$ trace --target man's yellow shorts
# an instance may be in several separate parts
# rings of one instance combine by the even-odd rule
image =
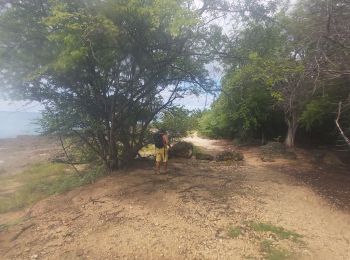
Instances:
[[[155,148],[156,152],[155,150],[156,156],[156,162],[167,162],[168,160],[168,150],[165,146],[164,148]]]

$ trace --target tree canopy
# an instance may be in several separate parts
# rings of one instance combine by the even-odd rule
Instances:
[[[197,10],[186,1],[171,0],[163,1],[128,1],[124,0],[114,1],[64,1],[39,1],[9,1],[2,3],[3,11],[0,16],[1,60],[1,78],[5,80],[3,85],[13,97],[34,100],[44,103],[46,107],[44,125],[46,132],[59,132],[63,134],[75,134],[84,140],[104,161],[107,167],[112,170],[135,156],[147,138],[149,124],[161,110],[171,105],[175,99],[189,92],[195,93],[212,88],[214,84],[204,66],[209,62],[210,57],[196,54],[203,48],[205,41],[200,39],[210,34]]]
[[[241,138],[261,138],[264,143],[265,136],[272,138],[284,136],[287,147],[293,147],[298,129],[326,139],[335,141],[339,133],[335,124],[338,102],[342,101],[343,106],[339,110],[340,117],[346,133],[350,119],[347,113],[347,100],[349,96],[349,43],[350,35],[348,29],[349,19],[350,5],[345,1],[298,1],[293,9],[286,5],[279,5],[269,17],[265,17],[262,21],[254,19],[248,23],[233,37],[228,40],[225,45],[226,55],[223,60],[226,65],[225,73],[222,82],[222,92],[210,110],[203,117],[201,123],[201,132],[208,135]]]
[[[325,135],[330,132],[334,141],[340,132],[345,142],[350,123],[348,112],[349,83],[350,5],[347,0],[315,0],[299,1],[292,7],[288,1],[244,0],[240,1],[140,0],[79,0],[75,1],[41,0],[5,0],[0,2],[0,76],[2,92],[14,99],[27,99],[42,102],[45,106],[43,125],[46,132],[77,136],[100,157],[108,169],[113,170],[130,161],[149,138],[151,125],[160,118],[162,123],[172,127],[182,124],[183,130],[189,126],[188,117],[189,111],[173,107],[175,100],[189,93],[215,92],[220,94],[209,110],[204,112],[199,122],[199,130],[207,136],[238,138],[245,141],[251,138],[272,139],[283,135],[287,146],[293,147],[298,131]],[[214,61],[221,65],[224,71],[220,89],[210,75],[208,68]],[[170,120],[175,115],[180,121]],[[222,21],[229,22],[223,26]]]

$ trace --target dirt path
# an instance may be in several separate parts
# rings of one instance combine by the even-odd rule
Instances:
[[[80,188],[62,195],[52,197],[40,202],[21,214],[26,216],[22,222],[0,233],[0,255],[5,259],[197,259],[283,259],[288,256],[300,259],[350,259],[350,215],[346,212],[335,208],[309,187],[297,181],[284,172],[286,168],[298,171],[302,165],[291,164],[287,162],[277,162],[273,165],[260,163],[257,154],[253,151],[245,151],[246,161],[242,164],[207,162],[192,160],[171,160],[170,175],[154,176],[152,165],[146,164],[101,180],[94,184]],[[222,141],[205,140],[195,137],[191,141],[214,154],[223,149],[235,149],[232,145]]]

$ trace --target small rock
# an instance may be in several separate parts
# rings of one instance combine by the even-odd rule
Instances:
[[[214,160],[214,156],[211,156],[213,155],[198,152],[195,156],[197,160],[203,160],[212,161]]]
[[[231,161],[229,160],[238,161],[242,161],[244,158],[243,154],[239,153],[241,152],[233,151],[234,152],[228,151],[224,151],[217,154],[217,155],[215,159],[217,161]]]
[[[187,158],[191,158],[193,154],[193,144],[188,142],[181,141],[172,146],[169,151],[169,155],[170,157]]]

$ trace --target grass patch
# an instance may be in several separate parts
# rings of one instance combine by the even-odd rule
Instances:
[[[21,209],[51,195],[65,192],[82,185],[94,182],[99,177],[104,174],[101,168],[95,168],[84,171],[81,176],[77,175],[68,165],[56,163],[39,163],[41,164],[36,164],[29,167],[20,174],[14,176],[1,178],[0,182],[9,184],[11,182],[20,184],[14,191],[1,197],[0,198],[0,213],[3,213]]]
[[[261,249],[264,253],[265,255],[265,259],[272,260],[281,260],[288,259],[292,257],[292,253],[289,251],[288,250],[279,248],[274,245],[273,245],[272,241],[267,240],[263,240],[260,244]]]
[[[6,224],[0,224],[0,232],[4,231],[8,229],[8,225]]]
[[[290,231],[278,226],[276,226],[270,223],[265,223],[249,221],[248,222],[244,222],[244,226],[241,228],[239,227],[230,226],[227,233],[230,238],[236,238],[242,234],[242,228],[243,228],[244,232],[249,236],[250,241],[256,242],[258,246],[259,244],[261,255],[258,259],[277,260],[293,259],[297,259],[298,252],[295,250],[300,248],[300,246],[304,247],[304,242],[300,239],[302,236],[292,231]],[[250,257],[249,255],[245,257],[246,259]]]
[[[255,222],[251,222],[250,225],[252,229],[258,232],[269,232],[273,233],[280,239],[290,239],[296,242],[297,241],[299,241],[302,236],[292,231],[287,230],[282,227],[276,226],[270,223]]]
[[[0,224],[0,232],[5,231],[10,228],[10,227],[15,226],[25,221],[26,219],[27,221],[27,217],[20,217],[22,218],[13,219],[10,221],[9,222]]]
[[[240,227],[235,227],[231,226],[230,228],[229,226],[228,232],[228,236],[231,238],[236,238],[240,235],[241,235],[242,230],[241,229]]]

